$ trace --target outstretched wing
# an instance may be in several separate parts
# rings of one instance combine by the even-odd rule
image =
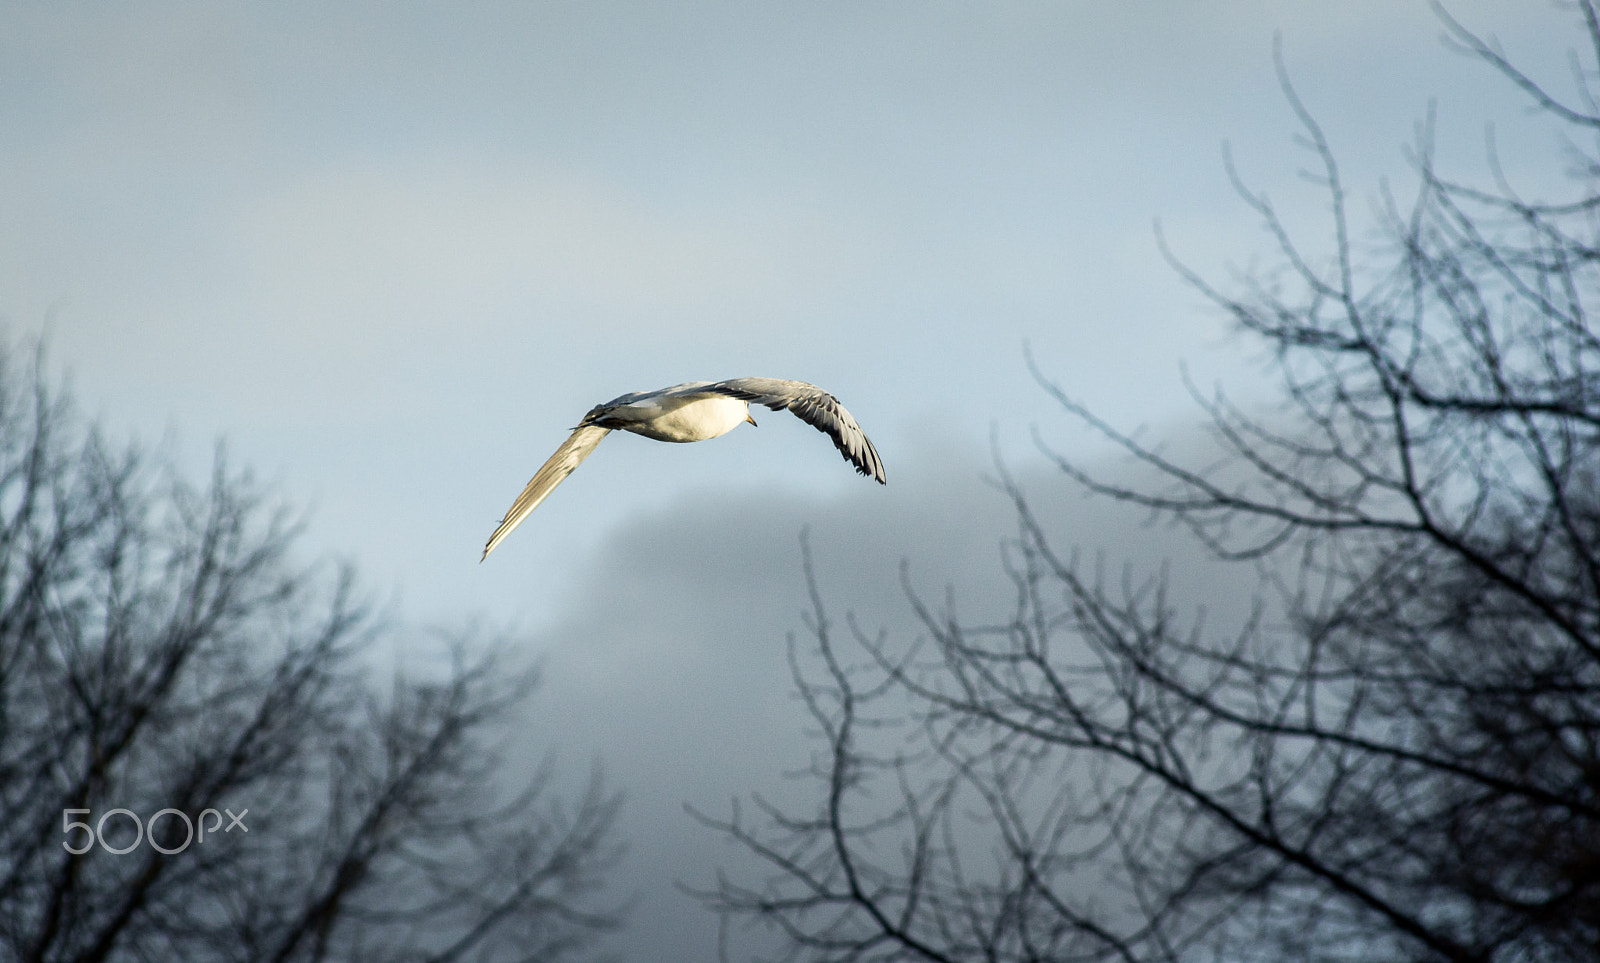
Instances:
[[[865,433],[836,397],[814,385],[799,381],[764,378],[739,378],[708,384],[696,390],[725,395],[765,406],[773,410],[789,410],[802,420],[829,435],[836,447],[860,474],[874,478],[881,484],[887,483],[881,459]]]
[[[480,562],[524,520],[548,495],[561,482],[591,453],[611,429],[585,423],[579,426],[535,474],[512,505],[486,543]]]

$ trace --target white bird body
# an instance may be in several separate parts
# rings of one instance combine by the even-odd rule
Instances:
[[[752,400],[774,410],[788,410],[830,436],[840,452],[859,472],[885,484],[885,475],[881,460],[864,432],[835,397],[812,384],[778,379],[744,378],[717,382],[691,382],[653,391],[627,394],[591,409],[568,438],[535,474],[493,532],[484,549],[480,562],[580,464],[612,429],[623,430],[659,441],[686,443],[719,437],[744,422],[755,423],[748,410]]]
[[[658,397],[619,404],[612,402],[605,407],[606,426],[629,431],[659,441],[686,443],[718,437],[749,420],[749,402],[721,394],[663,394]],[[663,392],[677,392],[704,386],[706,381],[670,387]]]

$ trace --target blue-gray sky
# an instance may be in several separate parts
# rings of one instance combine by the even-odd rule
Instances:
[[[1022,344],[1071,392],[1122,426],[1181,432],[1190,417],[1178,370],[1260,397],[1259,359],[1161,262],[1151,225],[1158,217],[1176,253],[1218,281],[1266,256],[1265,238],[1228,186],[1219,148],[1227,140],[1247,181],[1270,192],[1315,249],[1327,231],[1271,62],[1274,32],[1302,97],[1326,127],[1361,216],[1383,176],[1405,192],[1404,148],[1433,98],[1442,160],[1478,172],[1486,122],[1494,120],[1513,175],[1556,148],[1523,138],[1523,101],[1484,68],[1446,49],[1422,0],[988,3],[174,3],[47,4],[4,1],[0,13],[0,313],[13,339],[42,331],[86,408],[116,432],[166,444],[202,468],[215,436],[291,500],[315,506],[306,548],[350,557],[405,619],[524,626],[551,661],[545,690],[569,765],[598,754],[627,792],[641,905],[619,951],[646,945],[704,959],[715,928],[666,882],[707,879],[716,852],[680,812],[685,800],[710,810],[802,763],[803,726],[780,653],[803,604],[795,536],[807,521],[841,605],[899,620],[896,561],[910,557],[930,585],[990,585],[1005,506],[982,483],[991,429],[1016,468],[1031,470],[1031,425],[1077,444],[1025,371]],[[615,435],[481,567],[478,549],[519,488],[589,406],[625,391],[747,374],[813,380],[839,395],[872,435],[890,473],[884,490],[853,475],[823,438],[784,414],[691,449]],[[1536,1],[1456,0],[1450,9],[1557,85],[1564,82],[1573,15]]]

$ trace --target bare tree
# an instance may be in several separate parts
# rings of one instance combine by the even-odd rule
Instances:
[[[814,661],[796,654],[795,677],[827,744],[812,770],[826,791],[816,811],[799,815],[770,806],[715,823],[776,867],[764,884],[724,881],[708,898],[723,911],[780,926],[798,958],[833,960],[1594,960],[1600,946],[1600,338],[1586,308],[1600,293],[1600,159],[1596,89],[1600,17],[1592,0],[1578,2],[1587,54],[1571,101],[1557,97],[1436,6],[1450,39],[1513,82],[1567,138],[1568,200],[1530,200],[1501,173],[1490,141],[1491,187],[1451,180],[1435,163],[1426,126],[1414,155],[1419,191],[1409,206],[1382,197],[1383,246],[1357,254],[1335,154],[1279,69],[1331,209],[1331,250],[1314,254],[1293,237],[1267,198],[1234,181],[1277,245],[1279,269],[1228,294],[1174,261],[1179,271],[1274,353],[1285,405],[1264,417],[1195,390],[1222,455],[1199,465],[1138,442],[1039,377],[1064,410],[1120,446],[1154,481],[1129,485],[1045,448],[1073,484],[1178,521],[1223,562],[1257,567],[1261,586],[1255,618],[1226,637],[1174,608],[1161,575],[1117,581],[1057,550],[1017,485],[1008,483],[1021,528],[1008,558],[1017,591],[1014,619],[1000,626],[969,626],[911,596],[928,641],[904,646],[857,631],[842,645],[814,593]]]
[[[616,852],[611,829],[618,801],[596,777],[577,799],[564,799],[551,788],[549,771],[508,776],[495,753],[495,735],[537,681],[529,671],[506,672],[482,640],[456,638],[439,665],[423,665],[385,689],[375,688],[372,649],[398,633],[358,603],[349,570],[294,561],[296,526],[218,456],[210,486],[197,490],[148,455],[111,446],[47,383],[38,355],[30,366],[0,355],[0,957],[25,961],[174,960],[550,960],[570,956],[615,919],[599,888]]]

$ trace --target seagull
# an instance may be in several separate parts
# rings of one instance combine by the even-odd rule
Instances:
[[[620,429],[660,441],[683,443],[713,439],[744,423],[756,424],[748,409],[752,401],[775,411],[786,410],[830,436],[835,446],[860,474],[885,484],[885,472],[877,451],[852,416],[833,395],[814,385],[800,381],[765,378],[740,378],[716,382],[690,382],[652,391],[625,394],[591,409],[569,436],[526,485],[486,543],[480,562],[518,526],[598,445],[612,429]]]

